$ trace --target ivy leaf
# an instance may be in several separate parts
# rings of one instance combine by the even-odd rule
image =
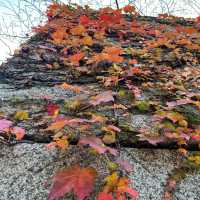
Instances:
[[[103,92],[91,98],[91,100],[89,102],[91,105],[96,106],[102,103],[106,103],[112,101],[114,101],[114,98],[111,90],[108,91],[104,92]]]
[[[116,156],[118,154],[117,150],[114,149],[109,147],[105,146],[101,139],[95,136],[83,136],[85,137],[81,137],[80,141],[79,139],[79,144],[82,145],[88,145],[96,150],[99,154],[103,154],[107,152],[107,151],[111,153],[111,154]]]
[[[73,192],[75,196],[76,196],[78,200],[84,200],[92,192],[95,179],[97,174],[95,169],[90,167],[84,168],[79,167],[81,166],[76,165],[71,167],[67,168],[62,171],[57,173],[53,179],[53,186],[51,190],[49,195],[48,200],[54,200],[59,198],[70,192]]]

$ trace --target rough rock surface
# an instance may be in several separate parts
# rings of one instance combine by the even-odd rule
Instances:
[[[183,164],[183,157],[171,149],[180,147],[176,143],[188,142],[186,148],[199,151],[198,143],[190,143],[193,133],[197,134],[200,124],[199,94],[200,72],[199,24],[193,20],[189,21],[179,18],[163,18],[140,17],[120,14],[116,19],[124,18],[123,23],[113,22],[114,27],[108,27],[98,36],[95,32],[99,28],[87,26],[84,30],[84,35],[77,33],[71,25],[70,20],[74,26],[80,24],[79,15],[87,15],[95,18],[94,11],[87,9],[74,10],[65,6],[67,16],[63,16],[63,8],[58,12],[50,12],[50,17],[46,25],[37,29],[38,33],[27,42],[21,45],[21,49],[15,52],[15,55],[0,67],[0,118],[12,120],[14,125],[26,129],[26,135],[19,141],[10,129],[10,135],[3,129],[0,133],[0,200],[47,200],[51,182],[51,178],[56,171],[64,167],[79,163],[83,166],[90,165],[100,171],[94,193],[99,191],[99,184],[108,172],[105,167],[106,163],[101,156],[93,155],[88,149],[76,145],[81,136],[94,136],[107,145],[115,146],[120,152],[120,156],[133,164],[135,171],[129,175],[133,185],[139,192],[139,200],[161,200],[165,191],[165,186],[170,174],[176,169],[180,169]],[[179,182],[178,186],[173,193],[173,200],[199,200],[200,173],[195,171]],[[54,121],[56,110],[49,115],[48,108],[49,104],[52,111],[52,105],[59,107],[59,118],[64,117],[77,120],[82,125],[73,127],[66,124],[59,132],[45,129]],[[56,149],[47,149],[46,144],[57,139],[63,139],[71,144],[67,152]],[[62,33],[61,43],[55,40],[55,32],[60,33],[60,25],[66,28]],[[15,116],[17,111],[21,111],[27,115],[25,120]],[[97,18],[97,22],[91,24],[101,24],[104,17]],[[85,40],[85,34],[92,38],[92,43]],[[97,116],[104,119],[103,121],[93,120]],[[60,83],[65,83],[65,87],[60,85],[61,89],[57,88]],[[70,196],[62,199],[75,199]],[[112,161],[112,155],[105,155],[110,158]],[[156,123],[161,116],[160,123]],[[96,199],[93,194],[91,200]],[[156,150],[154,144],[158,143]],[[105,129],[111,126],[111,130]],[[113,138],[109,138],[111,132]],[[68,40],[64,40],[67,35]],[[161,147],[166,149],[160,150]]]
[[[51,178],[55,172],[63,167],[68,166],[73,163],[80,163],[83,165],[92,164],[102,172],[102,174],[106,174],[104,163],[101,159],[93,157],[77,148],[70,148],[68,152],[64,153],[55,149],[47,149],[45,144],[36,143],[32,144],[23,143],[12,146],[1,145],[0,148],[0,200],[43,200],[47,199],[51,181]],[[139,200],[157,200],[161,199],[168,174],[176,167],[179,165],[181,159],[174,150],[157,150],[145,149],[123,148],[122,147],[120,155],[123,159],[128,159],[134,167],[134,172],[130,176],[134,186],[140,194]],[[10,90],[8,85],[0,85],[1,111],[13,112],[9,103],[13,98],[25,99],[31,96],[33,97],[39,95],[50,95],[54,99],[73,96],[74,94],[70,94],[62,90],[50,88],[33,88],[25,90],[20,89],[16,91],[11,89]],[[200,174],[194,173],[181,182],[174,194],[174,200],[195,200],[199,199]],[[135,127],[147,126],[149,122],[148,117],[144,115],[136,115],[136,117],[132,119]],[[31,131],[35,132],[31,129],[29,134],[32,134]]]
[[[81,160],[81,157],[85,158],[89,156],[85,153],[81,153],[80,149],[71,147],[67,153],[61,153],[55,149],[48,150],[44,144],[19,144],[12,147],[1,145],[0,162],[0,200],[43,200],[47,199],[51,177],[53,173],[64,166],[68,166]],[[121,149],[121,157],[129,160],[134,166],[134,171],[130,176],[134,186],[138,190],[140,194],[139,200],[157,200],[161,199],[163,192],[163,185],[164,187],[168,175],[179,163],[180,159],[175,151],[161,150],[151,150],[143,149],[139,150],[135,149]],[[200,195],[199,190],[199,182],[200,174],[194,174],[187,177],[179,186],[174,195],[174,200],[198,200]],[[90,161],[93,161],[95,167],[105,174],[105,167],[99,158],[91,157],[90,155]],[[86,164],[86,161],[82,159],[82,165]],[[71,199],[66,197],[65,199]]]

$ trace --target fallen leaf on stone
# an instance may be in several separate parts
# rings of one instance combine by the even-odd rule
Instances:
[[[83,200],[90,195],[90,194],[93,190],[94,182],[97,174],[95,169],[90,167],[84,168],[79,167],[81,166],[76,165],[71,167],[70,167],[63,170],[57,173],[53,179],[53,185],[49,195],[48,200],[55,200],[63,196],[68,193],[73,192],[73,193],[77,198],[77,200]]]

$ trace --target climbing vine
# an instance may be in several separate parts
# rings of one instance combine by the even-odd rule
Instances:
[[[76,98],[70,98],[57,103],[45,98],[44,112],[46,123],[46,127],[39,129],[42,134],[51,134],[51,140],[47,147],[52,148],[60,148],[66,151],[70,144],[81,146],[84,150],[89,148],[91,154],[104,155],[109,173],[104,179],[101,189],[97,195],[98,200],[124,199],[128,196],[134,199],[138,199],[138,192],[130,187],[130,182],[128,175],[132,170],[132,166],[126,161],[118,159],[119,151],[117,147],[118,143],[150,145],[154,146],[169,143],[174,145],[185,159],[184,163],[189,163],[195,168],[200,167],[199,154],[191,154],[185,149],[194,147],[198,150],[200,135],[200,96],[199,92],[200,80],[200,19],[186,19],[164,14],[160,15],[156,18],[143,19],[132,5],[128,5],[121,9],[103,8],[97,11],[88,7],[84,7],[53,3],[48,8],[46,12],[48,19],[45,25],[33,28],[39,38],[45,41],[46,45],[39,47],[48,51],[52,51],[59,55],[59,60],[45,64],[46,71],[54,71],[59,70],[68,71],[68,75],[74,79],[54,85],[61,90],[69,90],[77,94]],[[83,200],[91,195],[98,172],[90,166],[73,165],[57,173],[53,179],[53,185],[49,195],[49,200],[54,200],[72,191],[78,200]],[[125,121],[121,121],[121,116],[129,118],[130,113],[145,113],[152,116],[152,123],[147,127],[135,132]],[[12,121],[2,118],[0,122],[0,131],[10,137],[20,140],[25,136],[25,129],[15,126]],[[163,199],[171,199],[173,190],[179,178],[169,179]],[[29,121],[29,113],[25,111],[18,111],[11,117],[16,121]],[[79,82],[84,79],[101,86],[92,88],[92,94],[89,87]],[[185,165],[180,169],[186,169]],[[128,139],[123,139],[128,135]]]

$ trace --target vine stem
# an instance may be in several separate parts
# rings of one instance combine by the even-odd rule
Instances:
[[[118,9],[119,9],[119,5],[118,0],[115,0],[115,1],[117,8]]]

